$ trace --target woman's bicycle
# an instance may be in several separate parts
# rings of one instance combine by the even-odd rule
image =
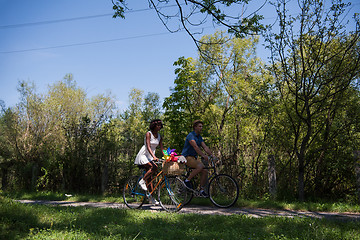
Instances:
[[[217,169],[221,164],[220,160],[209,156],[209,162],[205,165],[205,169],[209,171],[210,175],[208,178],[208,184],[207,188],[208,196],[211,202],[216,206],[222,208],[227,208],[233,206],[236,202],[238,198],[239,194],[239,188],[237,183],[235,179],[229,175],[225,174],[220,174]],[[183,201],[183,205],[187,204],[191,201],[193,197],[203,197],[199,190],[191,189],[186,187],[189,194],[183,196],[187,198]],[[187,178],[192,170],[191,168],[187,168],[187,173],[181,177],[183,179]],[[194,181],[191,182],[194,187],[196,185]],[[185,187],[185,183],[181,180],[182,183]]]
[[[174,175],[169,175],[165,174],[163,170],[157,173],[157,174],[148,185],[153,183],[154,187],[152,191],[150,192],[143,190],[139,184],[139,182],[147,171],[141,166],[138,167],[142,170],[142,174],[129,177],[126,182],[123,188],[123,196],[124,202],[129,208],[133,209],[137,209],[141,207],[149,196],[158,191],[158,200],[160,204],[163,209],[169,212],[177,212],[184,206],[183,202],[190,197],[190,192],[186,190],[180,178]],[[156,163],[158,164],[162,162],[161,161]]]

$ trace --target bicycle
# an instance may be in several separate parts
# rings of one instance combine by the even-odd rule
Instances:
[[[208,197],[212,203],[216,206],[220,208],[228,208],[234,205],[238,199],[239,193],[239,188],[237,183],[235,179],[229,175],[225,174],[218,173],[217,165],[221,165],[221,161],[218,159],[209,156],[209,161],[208,166],[205,165],[204,169],[210,170],[212,172],[208,178],[208,182],[207,187]],[[180,180],[190,194],[186,195],[187,198],[184,200],[183,205],[187,204],[191,201],[193,197],[203,197],[200,191],[193,189],[187,188],[183,180]],[[192,170],[192,168],[187,168],[187,173],[181,177],[184,179],[187,178]],[[194,181],[192,181],[192,185],[195,187]]]
[[[143,177],[146,171],[142,166],[137,166],[143,170],[142,174],[129,177],[124,186],[123,191],[123,196],[124,202],[129,208],[133,209],[137,209],[141,207],[145,202],[147,197],[153,194],[158,189],[158,200],[160,204],[163,209],[169,212],[177,212],[184,206],[183,201],[187,199],[189,192],[185,188],[180,178],[175,175],[169,175],[165,174],[162,170],[154,177],[148,185],[153,183],[154,187],[152,191],[150,192],[144,190],[140,187],[139,182]],[[163,161],[159,161],[157,164],[161,163]]]

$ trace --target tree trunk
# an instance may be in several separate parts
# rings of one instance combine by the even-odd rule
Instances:
[[[108,164],[106,163],[103,169],[103,170],[101,178],[101,193],[104,193],[107,187],[108,181]]]
[[[268,169],[269,187],[269,192],[272,198],[275,199],[276,197],[277,188],[276,185],[276,171],[275,156],[273,155],[269,155],[268,158]]]
[[[304,161],[299,159],[298,177],[298,197],[299,201],[304,201],[304,173],[305,175],[304,168]]]
[[[8,170],[7,166],[3,166],[2,169],[2,173],[1,188],[3,191],[7,190],[8,184]]]
[[[32,167],[32,171],[31,186],[31,190],[34,190],[32,191],[36,190],[37,181],[38,177],[38,164],[34,163]]]
[[[360,203],[360,150],[356,150],[358,151],[354,151],[355,165],[355,169],[356,183],[356,187],[357,191],[356,191],[359,205]]]

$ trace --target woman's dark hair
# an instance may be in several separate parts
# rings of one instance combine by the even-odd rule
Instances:
[[[161,125],[161,129],[163,126],[161,119],[155,119],[150,122],[150,127],[149,125],[150,130],[154,130],[157,125]]]

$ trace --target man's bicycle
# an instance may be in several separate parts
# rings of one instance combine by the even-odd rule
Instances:
[[[157,190],[158,196],[158,200],[160,204],[163,209],[169,212],[177,212],[184,206],[183,202],[190,197],[190,192],[186,190],[180,178],[174,175],[168,175],[162,170],[155,176],[149,184],[153,183],[154,187],[152,192],[144,191],[139,184],[139,182],[143,177],[146,171],[142,166],[138,166],[143,172],[139,175],[132,176],[128,178],[123,188],[123,196],[124,202],[129,208],[133,209],[137,209],[141,207],[145,202],[148,197],[153,194]],[[158,164],[162,162],[157,162]]]
[[[233,206],[236,202],[238,198],[239,194],[239,188],[237,183],[235,179],[229,175],[219,173],[217,169],[221,164],[220,160],[209,156],[209,160],[208,164],[205,164],[205,169],[209,170],[208,184],[207,188],[208,196],[211,202],[216,206],[222,208],[227,208]],[[191,201],[193,197],[203,197],[199,190],[195,190],[196,183],[192,180],[193,189],[186,188],[189,194],[183,196],[187,198],[183,201],[183,205],[187,204]],[[192,170],[191,168],[187,168],[187,173],[181,179],[186,179]],[[182,184],[186,184],[181,180]]]

